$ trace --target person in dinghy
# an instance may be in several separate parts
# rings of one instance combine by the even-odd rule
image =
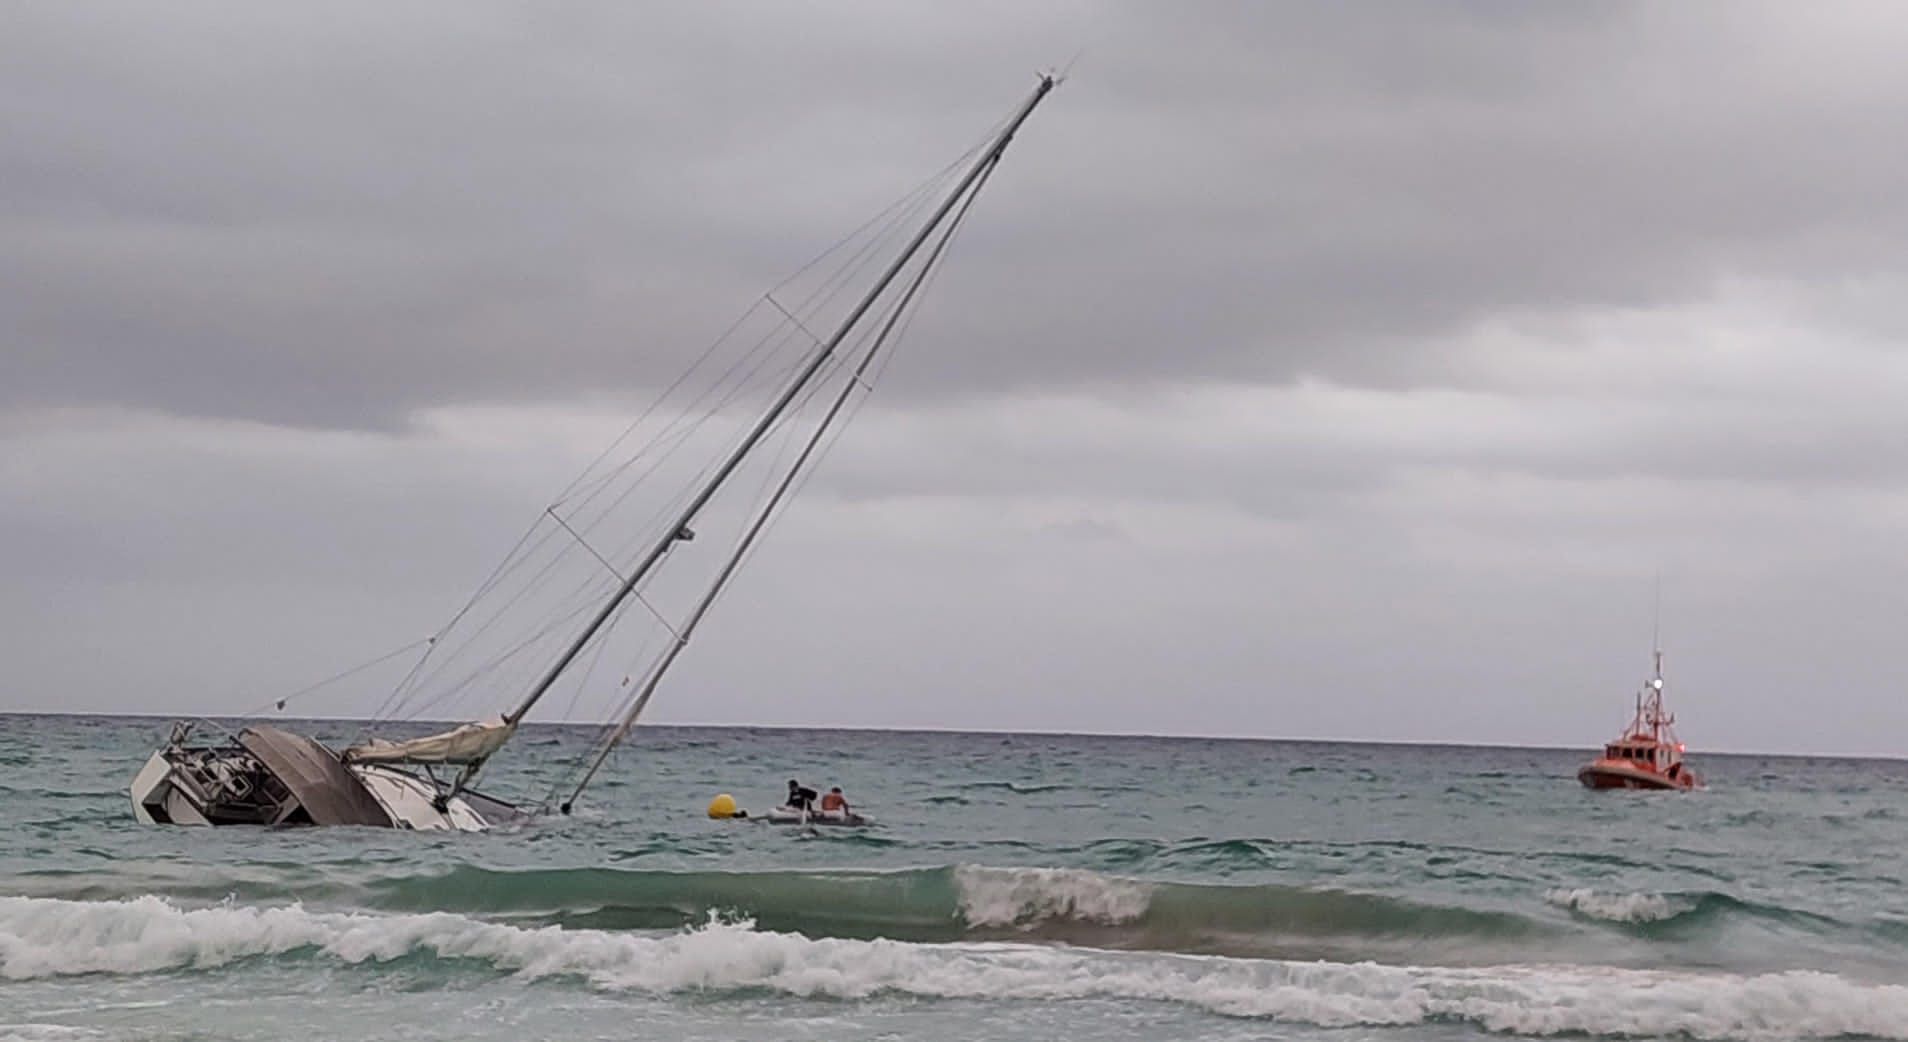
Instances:
[[[815,803],[817,793],[812,789],[801,786],[797,780],[790,780],[789,795],[784,805],[771,811],[767,818],[771,823],[784,824],[857,826],[871,825],[872,821],[852,811],[839,785],[832,787],[828,793],[820,798],[819,809]]]

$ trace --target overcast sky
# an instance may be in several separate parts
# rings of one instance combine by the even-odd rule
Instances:
[[[458,4],[12,4],[0,44],[0,709],[179,713],[240,711],[434,630],[634,409],[764,290],[969,147],[1026,95],[1037,69],[1078,62],[1009,151],[887,378],[657,696],[654,721],[1096,731],[1595,745],[1615,735],[1648,668],[1656,574],[1672,701],[1690,748],[1908,754],[1908,71],[1908,10],[1881,4]],[[384,693],[367,682],[301,707],[325,715],[370,712]]]

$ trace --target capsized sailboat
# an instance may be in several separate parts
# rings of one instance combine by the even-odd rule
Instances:
[[[1632,789],[1687,790],[1700,787],[1700,780],[1684,761],[1685,747],[1673,730],[1674,716],[1665,712],[1661,703],[1664,691],[1661,650],[1655,652],[1655,674],[1637,695],[1633,719],[1620,737],[1605,746],[1602,754],[1580,768],[1577,776],[1584,786],[1594,789]]]
[[[194,740],[198,725],[181,722],[135,776],[129,790],[135,818],[143,823],[190,825],[321,825],[478,830],[523,819],[539,809],[481,793],[472,785],[486,765],[509,744],[530,712],[563,681],[581,688],[631,604],[640,604],[661,622],[669,637],[647,669],[631,673],[621,709],[590,755],[577,765],[559,809],[566,814],[637,720],[666,673],[861,394],[869,390],[897,334],[1016,132],[1058,81],[1045,74],[1007,121],[934,184],[952,184],[940,195],[922,194],[902,215],[928,214],[912,231],[895,220],[902,246],[824,335],[809,325],[846,285],[831,283],[808,298],[815,309],[788,308],[770,294],[763,299],[786,320],[785,330],[805,336],[802,357],[761,414],[667,506],[628,554],[605,551],[588,542],[611,512],[599,509],[588,522],[547,509],[551,530],[525,540],[482,586],[472,604],[513,575],[528,575],[519,592],[528,597],[551,572],[518,550],[543,548],[557,530],[593,559],[600,600],[565,601],[522,640],[445,686],[453,694],[527,664],[534,679],[507,711],[426,736],[396,739],[368,735],[339,751],[301,734],[258,721],[210,741]],[[743,515],[738,536],[685,614],[668,619],[647,596],[666,563],[694,538],[716,499],[750,463],[768,458],[767,492]],[[474,616],[468,604],[439,635],[461,625],[483,635],[502,616]],[[641,453],[592,483],[592,497],[636,466]],[[423,661],[392,696],[403,705]],[[681,430],[670,428],[662,456],[680,444]],[[797,416],[810,416],[805,436],[795,436]],[[857,254],[846,270],[869,263]],[[533,659],[552,640],[548,659]]]

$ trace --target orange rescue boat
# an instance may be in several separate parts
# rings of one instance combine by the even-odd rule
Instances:
[[[1578,778],[1584,786],[1594,789],[1621,789],[1690,790],[1701,786],[1700,779],[1683,761],[1684,746],[1672,729],[1674,717],[1663,712],[1662,652],[1655,652],[1655,675],[1637,696],[1635,716],[1623,735],[1605,747],[1602,755],[1578,769]]]

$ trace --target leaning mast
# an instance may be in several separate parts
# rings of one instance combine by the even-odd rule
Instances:
[[[1058,82],[1055,76],[1042,73],[1038,84],[994,141],[976,161],[816,353],[678,515],[609,598],[516,707],[502,717],[505,723],[514,729],[554,685],[677,541],[692,537],[691,524],[752,451],[759,445],[804,389],[829,362],[846,339],[960,203],[996,163],[1024,121]],[[469,764],[451,787],[454,794],[483,766],[481,760]]]

